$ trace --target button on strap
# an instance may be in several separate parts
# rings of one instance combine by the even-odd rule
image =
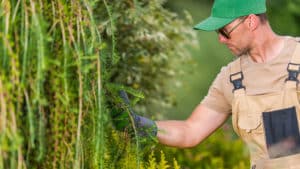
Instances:
[[[244,88],[245,90],[245,86],[242,84],[242,80],[244,79],[243,73],[241,72],[236,72],[238,73],[231,74],[230,77],[230,81],[233,85],[234,87],[233,92],[236,90]]]
[[[294,81],[299,82],[298,79],[298,75],[300,72],[300,64],[290,63],[289,63],[287,67],[288,75],[288,79],[287,77],[286,81]]]

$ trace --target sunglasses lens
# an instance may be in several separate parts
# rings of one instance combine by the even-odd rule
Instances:
[[[229,37],[226,32],[222,29],[219,29],[218,32],[219,33],[224,37],[228,39],[229,39]]]

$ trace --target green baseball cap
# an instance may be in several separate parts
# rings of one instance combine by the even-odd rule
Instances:
[[[266,11],[266,0],[215,0],[213,6],[211,13],[211,15],[206,19],[194,26],[194,29],[198,30],[213,31],[221,28],[228,24],[239,17],[244,16],[251,14],[258,14],[265,13]]]

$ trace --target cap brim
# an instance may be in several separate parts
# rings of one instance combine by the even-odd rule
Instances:
[[[210,31],[214,31],[219,29],[223,27],[231,22],[235,19],[237,18],[223,18],[213,17],[211,16],[201,22],[194,26],[194,29],[199,30]]]

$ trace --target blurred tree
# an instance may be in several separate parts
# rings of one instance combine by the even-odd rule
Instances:
[[[268,12],[267,12],[269,20],[271,25],[277,33],[285,35],[298,36],[300,35],[300,21],[299,23],[300,15],[300,1],[298,0],[279,0],[273,1],[269,0],[267,4],[268,4]]]
[[[197,44],[195,32],[190,28],[191,22],[187,13],[184,20],[178,18],[177,14],[169,11],[161,6],[166,2],[162,0],[123,1],[114,0],[107,3],[111,12],[111,16],[104,12],[106,7],[100,6],[95,10],[101,20],[100,29],[104,36],[107,47],[107,51],[114,49],[114,55],[119,59],[117,63],[107,62],[106,67],[112,69],[103,77],[107,78],[106,82],[121,84],[143,92],[146,99],[142,100],[135,108],[138,113],[142,114],[146,113],[161,117],[165,108],[172,106],[172,99],[166,88],[166,84],[167,79],[177,75],[180,71],[176,66],[181,64],[190,59],[190,54],[185,46]],[[111,36],[113,32],[116,36]]]

